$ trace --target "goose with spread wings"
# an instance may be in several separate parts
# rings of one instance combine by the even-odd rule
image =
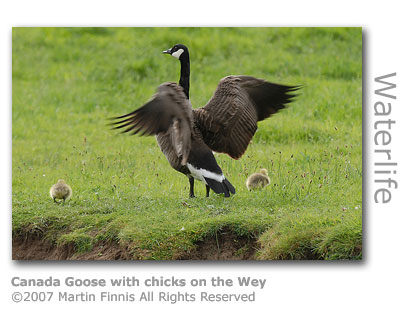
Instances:
[[[301,86],[287,86],[268,82],[264,80],[248,76],[227,76],[220,81],[213,96],[203,108],[193,109],[189,99],[190,58],[188,48],[183,45],[179,44],[163,52],[171,55],[179,60],[181,64],[181,71],[179,84],[168,82],[161,84],[153,98],[141,108],[127,114],[113,118],[113,128],[134,134],[147,135],[155,135],[160,148],[173,168],[187,176],[190,184],[190,197],[194,197],[194,179],[201,181],[206,185],[206,194],[208,198],[210,189],[227,197],[235,193],[235,188],[225,177],[214,156],[213,152],[225,153],[235,159],[239,159],[244,153],[257,129],[257,123],[284,108],[296,96],[295,92]]]

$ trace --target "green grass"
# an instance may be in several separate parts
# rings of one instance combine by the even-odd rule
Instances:
[[[14,28],[12,36],[13,46],[12,178],[13,236],[35,233],[58,245],[73,244],[77,252],[88,252],[98,243],[119,243],[136,259],[173,259],[192,249],[198,241],[227,227],[235,234],[258,238],[259,248],[256,257],[260,259],[362,259],[362,233],[362,86],[362,36],[360,28]],[[191,64],[191,102],[196,107],[204,105],[211,96],[221,78],[230,74],[245,74],[288,85],[305,85],[298,99],[288,108],[260,123],[258,131],[244,156],[236,162],[225,155],[217,155],[217,161],[238,192],[234,197],[226,199],[211,193],[211,198],[205,198],[205,185],[196,182],[196,198],[188,199],[188,179],[171,168],[157,146],[155,138],[120,135],[107,127],[107,118],[131,111],[145,103],[162,82],[179,80],[179,62],[160,53],[176,43],[184,43],[190,48]],[[49,187],[59,179],[64,179],[73,189],[73,198],[66,205],[55,205],[48,195]],[[268,168],[272,182],[266,189],[256,192],[248,192],[244,185],[247,176],[262,167]]]

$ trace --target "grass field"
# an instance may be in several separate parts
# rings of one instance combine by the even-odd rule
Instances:
[[[173,259],[193,257],[195,250],[231,251],[228,258],[239,258],[251,246],[255,248],[251,259],[362,259],[362,54],[362,34],[359,28],[14,28],[12,35],[13,108],[12,113],[12,206],[14,243],[23,242],[27,252],[32,241],[71,252],[69,258],[80,258],[92,253],[92,259],[113,258],[106,255],[110,247],[115,247],[129,259]],[[213,93],[220,78],[230,74],[245,74],[288,85],[304,85],[300,95],[288,108],[260,123],[258,131],[244,156],[238,162],[223,154],[215,155],[226,176],[236,188],[237,194],[230,199],[211,193],[210,198],[205,198],[205,185],[195,183],[196,198],[188,198],[188,181],[185,176],[173,170],[157,146],[155,138],[121,135],[108,129],[106,118],[130,112],[145,103],[152,95],[161,82],[179,80],[179,62],[161,52],[177,43],[189,46],[191,61],[191,102],[195,108],[204,105]],[[64,179],[73,189],[72,199],[64,205],[56,205],[48,195],[49,187],[59,179]],[[244,184],[248,175],[263,167],[269,170],[271,184],[262,191],[248,192]]]

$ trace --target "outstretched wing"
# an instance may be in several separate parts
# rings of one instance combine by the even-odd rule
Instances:
[[[170,132],[172,144],[178,156],[182,158],[182,165],[186,164],[189,154],[191,146],[191,138],[193,122],[192,108],[181,87],[175,83],[168,82],[160,85],[155,96],[150,101],[140,108],[130,113],[110,119],[115,121],[112,124],[114,129],[124,129],[122,133],[130,132],[131,134],[152,135],[160,133]]]
[[[235,159],[240,158],[245,151],[253,136],[257,129],[257,122],[266,118],[284,108],[296,96],[293,92],[300,88],[299,86],[287,86],[271,83],[264,80],[248,76],[229,76],[222,79],[219,83],[214,95],[204,107],[193,110],[195,124],[197,125],[203,136],[204,141],[213,151],[226,153]]]

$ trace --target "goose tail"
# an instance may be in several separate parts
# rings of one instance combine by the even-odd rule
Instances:
[[[235,189],[231,183],[225,178],[220,182],[216,180],[210,178],[204,177],[205,180],[207,184],[215,193],[220,194],[224,194],[225,197],[230,197],[230,194],[235,194]]]
[[[235,194],[235,189],[233,185],[225,178],[223,181],[223,183],[228,190],[231,194]]]

